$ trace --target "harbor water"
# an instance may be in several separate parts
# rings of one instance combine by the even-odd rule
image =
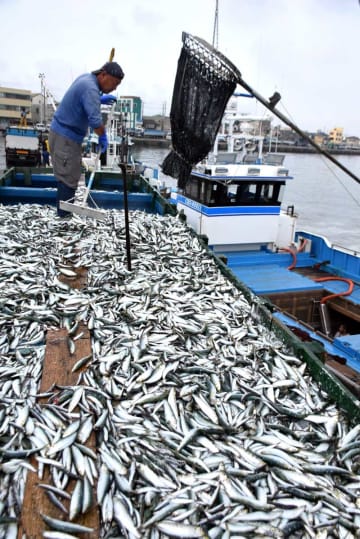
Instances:
[[[316,233],[326,237],[330,243],[360,252],[360,184],[349,176],[324,156],[312,154],[291,154],[286,155],[284,163],[293,179],[288,181],[283,201],[283,207],[293,206],[298,217],[297,229]],[[176,180],[162,174],[160,166],[170,149],[163,148],[134,146],[133,154],[134,158],[148,166],[159,169],[159,179],[167,186],[176,187]],[[340,156],[335,158],[360,179],[360,156]],[[5,168],[4,138],[0,137],[0,172]]]

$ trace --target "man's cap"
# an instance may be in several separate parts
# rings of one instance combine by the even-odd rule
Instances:
[[[92,72],[93,74],[97,75],[104,71],[105,72],[110,75],[121,80],[124,78],[124,73],[122,69],[118,63],[116,62],[107,62],[99,69]]]

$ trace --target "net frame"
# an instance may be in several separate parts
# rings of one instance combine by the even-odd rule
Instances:
[[[178,64],[174,87],[170,116],[172,135],[172,149],[161,165],[163,173],[178,179],[178,187],[183,188],[194,165],[206,157],[212,148],[229,98],[235,90],[237,82],[241,79],[241,75],[237,68],[222,54],[203,39],[183,32],[182,37],[183,45]]]

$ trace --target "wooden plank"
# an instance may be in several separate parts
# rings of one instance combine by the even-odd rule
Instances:
[[[76,277],[68,277],[61,273],[60,272],[59,279],[60,281],[66,283],[64,284],[68,284],[71,288],[78,289],[84,288],[84,287],[87,283],[87,268],[82,266],[74,268],[75,267],[68,266],[69,268],[70,269],[76,273]]]
[[[344,316],[353,320],[360,323],[360,307],[352,302],[348,300],[344,297],[337,297],[337,298],[330,299],[328,303],[331,308]]]
[[[46,347],[41,384],[40,387],[40,392],[46,392],[55,383],[59,385],[76,385],[78,380],[80,371],[72,372],[72,368],[78,360],[91,354],[91,348],[90,333],[86,325],[80,323],[77,331],[73,338],[75,345],[75,352],[71,356],[68,341],[69,337],[66,329],[53,330],[49,330],[47,334]]]
[[[72,372],[72,368],[78,360],[91,353],[90,332],[85,324],[80,324],[74,337],[76,344],[74,354],[70,354],[68,342],[68,333],[66,329],[49,330],[47,334],[45,355],[43,369],[43,374],[40,387],[40,392],[47,392],[55,384],[61,386],[76,385],[81,371]],[[42,537],[44,530],[49,529],[41,517],[41,513],[57,519],[68,520],[68,516],[61,512],[49,499],[44,489],[38,486],[39,483],[52,484],[48,467],[46,465],[44,475],[40,480],[37,473],[28,470],[21,516],[18,531],[18,539],[38,539]],[[90,533],[82,533],[81,538],[86,539],[97,539],[100,535],[99,511],[96,502],[96,483],[93,488],[94,506],[85,514],[76,519],[76,523],[82,524],[95,530]],[[95,436],[93,432],[86,444],[91,449],[96,450],[96,441]],[[75,483],[72,479],[68,486],[67,490],[70,495]],[[32,465],[37,469],[37,462],[34,456],[31,460]],[[65,507],[69,510],[69,500],[62,500]],[[41,398],[38,403],[47,403],[46,398]]]
[[[317,322],[316,317],[314,321],[313,307],[314,301],[319,301],[323,296],[323,291],[305,291],[289,293],[290,292],[284,292],[265,295],[267,298],[280,309],[290,314],[295,317],[308,323]]]

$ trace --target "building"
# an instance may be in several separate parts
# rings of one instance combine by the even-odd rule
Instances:
[[[312,139],[318,146],[322,146],[327,144],[328,140],[328,134],[321,131],[317,131],[316,133],[311,133],[310,135]]]
[[[155,130],[162,131],[166,133],[171,130],[170,118],[166,116],[160,115],[155,115],[151,116],[144,116],[143,121],[144,129],[147,130]]]
[[[56,105],[55,103],[49,103],[47,98],[43,94],[39,93],[33,93],[32,96],[32,102],[31,111],[32,119],[34,124],[39,123],[43,123],[45,126],[50,123],[54,114]]]
[[[125,125],[128,130],[135,130],[142,127],[143,119],[143,104],[141,98],[136,96],[122,96],[118,99],[115,110],[122,113]]]
[[[337,145],[338,144],[342,144],[343,142],[344,137],[343,132],[343,128],[337,127],[335,127],[329,132],[328,141],[331,144]]]
[[[22,112],[25,113],[27,122],[31,124],[33,123],[31,110],[32,102],[32,92],[29,90],[19,89],[4,87],[0,87],[0,128],[3,129],[10,125],[18,125],[20,122]]]
[[[349,136],[345,138],[345,144],[350,147],[353,148],[359,148],[360,146],[360,138],[355,136]]]

